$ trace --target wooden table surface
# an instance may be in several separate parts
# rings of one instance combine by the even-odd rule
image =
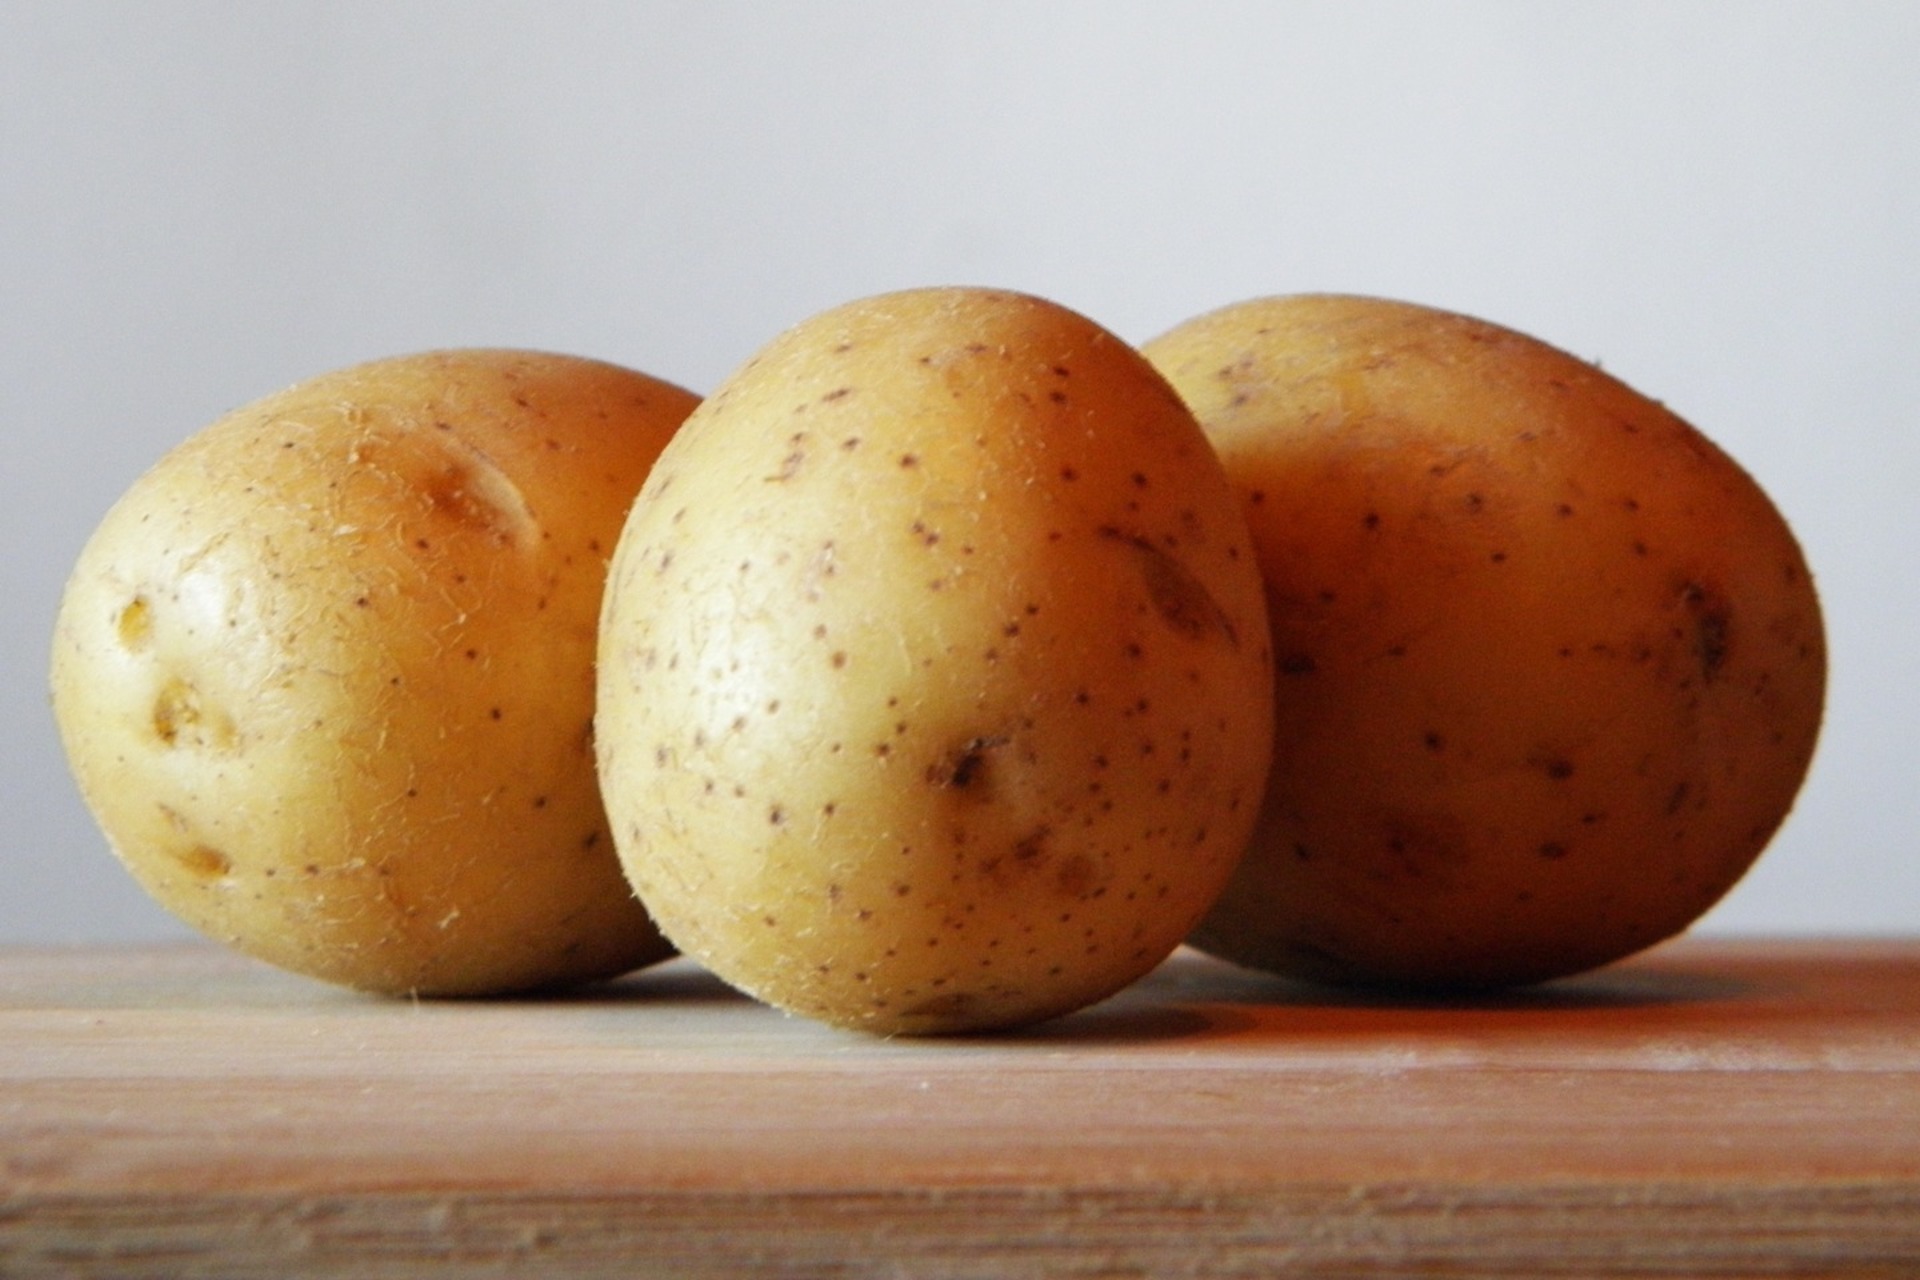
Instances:
[[[1450,1004],[1358,999],[1260,977],[1184,952],[1120,998],[1017,1036],[882,1041],[793,1020],[741,998],[682,960],[567,999],[453,1003],[394,1002],[332,990],[199,945],[135,949],[0,949],[0,1276],[1143,1276],[1920,1276],[1920,940],[1680,941],[1605,971],[1504,998]]]

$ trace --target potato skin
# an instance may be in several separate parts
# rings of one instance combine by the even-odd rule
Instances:
[[[1337,983],[1444,989],[1521,985],[1602,965],[1684,930],[1743,875],[1784,819],[1809,768],[1824,702],[1825,650],[1820,609],[1804,557],[1775,506],[1733,461],[1674,414],[1582,361],[1510,330],[1433,309],[1369,298],[1312,295],[1251,300],[1189,321],[1143,348],[1192,407],[1216,446],[1246,508],[1268,592],[1277,676],[1275,762],[1249,858],[1192,940],[1203,949],[1256,968]]]
[[[610,976],[671,954],[623,881],[606,827],[591,760],[592,660],[606,559],[650,464],[697,400],[690,393],[627,369],[572,357],[508,350],[461,350],[398,357],[322,375],[235,411],[171,451],[114,506],[84,549],[61,602],[51,668],[54,710],[81,791],[118,856],[152,896],[189,924],[260,959],[318,979],[377,992],[458,995],[499,993]]]
[[[925,1034],[1010,1027],[1067,1012],[1115,992],[1166,957],[1213,900],[1245,842],[1269,755],[1271,674],[1259,579],[1227,481],[1192,417],[1135,351],[1087,319],[1042,299],[990,290],[937,287],[860,300],[817,316],[782,335],[708,397],[667,451],[634,507],[615,558],[603,616],[597,750],[614,831],[628,874],[669,938],[729,982],[789,1012],[877,1033]]]

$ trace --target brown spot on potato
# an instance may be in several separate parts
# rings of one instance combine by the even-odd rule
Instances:
[[[1700,583],[1690,581],[1683,585],[1681,593],[1683,603],[1692,620],[1692,649],[1702,677],[1709,682],[1714,680],[1727,663],[1731,641],[1731,607],[1723,596]]]
[[[174,677],[167,680],[156,695],[151,711],[151,726],[156,737],[166,746],[224,750],[235,746],[237,732],[229,719],[204,703],[197,687],[182,678]]]
[[[1055,875],[1055,881],[1062,892],[1068,896],[1078,898],[1089,896],[1095,892],[1100,878],[1098,865],[1091,857],[1083,853],[1076,853],[1063,861]]]
[[[1568,758],[1549,752],[1540,752],[1533,757],[1532,763],[1553,780],[1562,781],[1572,777],[1575,771],[1575,766]]]
[[[222,878],[231,875],[233,868],[232,860],[224,851],[207,844],[201,843],[173,852],[173,859],[185,870],[198,879],[207,880]]]
[[[450,463],[419,478],[416,485],[434,513],[457,523],[510,540],[513,530],[506,512],[485,490],[485,481],[470,467],[457,463]],[[498,483],[505,483],[504,478],[495,476]]]
[[[1177,559],[1147,539],[1108,525],[1099,530],[1100,536],[1117,542],[1132,550],[1152,608],[1173,631],[1199,640],[1219,636],[1237,647],[1239,638],[1229,615],[1204,584]]]
[[[1030,832],[1015,843],[1012,853],[1016,865],[1025,868],[1036,868],[1044,864],[1048,857],[1048,845],[1052,834],[1050,828],[1043,825]]]
[[[961,744],[939,760],[928,766],[926,773],[927,781],[935,787],[950,790],[977,790],[985,785],[989,754],[1006,745],[1010,739],[1003,736],[977,736]]]
[[[132,652],[142,651],[152,639],[153,621],[151,608],[145,596],[137,596],[121,609],[116,618],[115,625],[116,635],[121,646]]]

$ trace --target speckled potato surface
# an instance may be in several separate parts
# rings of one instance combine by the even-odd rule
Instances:
[[[1684,930],[1743,875],[1786,816],[1808,770],[1821,716],[1826,668],[1821,613],[1802,552],[1772,502],[1730,458],[1669,411],[1585,363],[1528,337],[1462,316],[1376,299],[1302,295],[1256,300],[1191,320],[1143,348],[1187,400],[1217,447],[1247,512],[1266,582],[1277,672],[1275,763],[1251,853],[1193,941],[1232,961],[1316,980],[1446,989],[1523,984],[1600,965]]]
[[[670,938],[726,980],[791,1013],[880,1033],[934,1033],[1012,1026],[1066,1012],[1115,992],[1164,958],[1208,907],[1244,846],[1267,766],[1271,675],[1260,585],[1238,504],[1192,416],[1136,352],[1087,319],[1041,299],[986,290],[927,289],[866,299],[819,315],[782,335],[713,393],[669,447],[635,506],[615,557],[602,627],[598,748],[613,829],[630,877]]]
[[[594,361],[528,352],[475,350],[405,356],[323,375],[235,411],[170,452],[114,506],[82,552],[60,607],[51,668],[55,712],[82,793],[121,860],[156,900],[201,931],[283,968],[359,989],[439,995],[498,993],[608,976],[671,954],[621,876],[598,794],[590,747],[594,645],[605,567],[633,495],[695,396],[645,375]]]

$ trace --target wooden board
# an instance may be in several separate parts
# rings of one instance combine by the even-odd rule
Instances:
[[[1185,952],[1116,1000],[1027,1034],[939,1041],[878,1041],[793,1020],[744,1000],[682,961],[567,999],[463,1003],[388,1001],[334,991],[204,947],[0,951],[0,1276],[686,1276],[1920,1276],[1920,940],[1702,941],[1676,943],[1604,972],[1501,999],[1430,1004],[1349,998],[1238,971]]]

